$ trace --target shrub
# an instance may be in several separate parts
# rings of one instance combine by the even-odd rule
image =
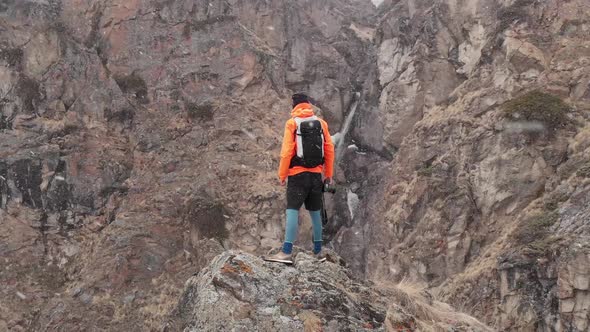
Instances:
[[[511,236],[511,238],[522,253],[533,256],[545,256],[559,247],[563,239],[561,236],[555,235],[550,232],[550,227],[557,222],[559,216],[556,210],[549,212],[543,212],[532,216],[524,220],[517,229]]]
[[[558,219],[558,214],[555,210],[551,212],[543,212],[526,218],[512,235],[512,237],[518,244],[527,245],[546,238],[550,235],[549,229]]]
[[[564,237],[559,236],[549,235],[549,236],[536,240],[530,243],[526,248],[529,254],[540,256],[546,255],[557,248]]]
[[[183,218],[191,224],[192,231],[200,238],[211,238],[215,239],[221,243],[229,237],[229,233],[226,226],[226,213],[225,208],[221,204],[213,202],[205,203],[197,201],[191,201],[188,205]]]
[[[428,177],[432,176],[434,169],[434,167],[432,166],[427,166],[425,165],[423,166],[417,170],[417,173],[419,176]]]
[[[556,210],[559,206],[559,204],[568,200],[570,196],[568,192],[565,192],[557,190],[552,192],[544,199],[544,206],[546,210],[551,211]]]
[[[576,175],[579,177],[590,178],[590,162],[588,162],[577,171]]]
[[[504,114],[509,120],[530,121],[538,121],[543,123],[549,130],[553,130],[562,125],[568,122],[567,114],[571,108],[558,97],[536,90],[527,93],[505,103],[503,107]]]
[[[148,92],[147,85],[144,79],[135,72],[134,72],[129,75],[122,75],[118,74],[114,75],[114,79],[121,90],[125,93],[133,93],[140,102],[145,103],[147,102],[147,94]]]

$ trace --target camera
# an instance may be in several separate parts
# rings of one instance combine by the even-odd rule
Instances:
[[[334,194],[336,193],[336,189],[335,185],[329,183],[328,180],[325,180],[323,184],[323,192],[326,192]]]

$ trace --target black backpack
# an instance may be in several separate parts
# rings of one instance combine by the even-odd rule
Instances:
[[[324,135],[322,126],[320,120],[315,116],[304,118],[294,118],[298,127],[295,132],[295,137],[297,149],[297,154],[291,159],[290,167],[297,166],[302,166],[306,168],[312,168],[324,164]]]

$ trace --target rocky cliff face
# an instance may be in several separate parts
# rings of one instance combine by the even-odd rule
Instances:
[[[590,321],[589,265],[590,127],[588,121],[590,106],[590,8],[585,0],[446,1],[386,0],[377,9],[367,0],[242,1],[144,0],[13,0],[0,3],[0,251],[3,262],[0,272],[0,330],[158,329],[181,296],[183,283],[223,251],[234,248],[259,254],[279,245],[283,235],[283,190],[275,184],[278,151],[291,91],[310,90],[333,133],[340,132],[339,192],[326,203],[331,219],[325,234],[356,276],[377,280],[410,280],[428,284],[438,296],[501,330],[586,330]],[[229,257],[217,258],[199,280],[191,279],[187,291],[204,288]],[[282,272],[246,257],[266,278]],[[302,246],[311,245],[308,222],[304,217],[299,240]],[[182,307],[187,322],[201,298]],[[315,311],[309,319],[329,325],[331,319]],[[306,324],[302,319],[289,316],[289,324]]]
[[[0,271],[0,330],[90,330],[94,329],[121,330],[131,327],[147,330],[161,326],[161,318],[175,305],[185,280],[227,247],[261,253],[281,243],[283,228],[283,192],[276,184],[277,157],[284,122],[289,116],[291,91],[312,90],[334,131],[338,131],[355,91],[362,90],[372,34],[371,17],[374,7],[365,1],[110,1],[5,1],[0,6],[0,250],[3,261]],[[310,233],[301,235],[302,243],[310,242]]]
[[[382,5],[377,37],[379,80],[382,89],[379,112],[371,126],[382,128],[384,142],[399,149],[383,182],[372,189],[361,203],[365,209],[346,232],[362,234],[362,241],[368,243],[360,272],[377,279],[406,278],[422,280],[437,288],[442,297],[503,330],[547,331],[552,330],[585,331],[589,324],[587,247],[589,183],[586,172],[590,154],[588,136],[590,77],[589,4],[585,1],[389,1]]]

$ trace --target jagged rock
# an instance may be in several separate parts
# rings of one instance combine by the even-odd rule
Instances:
[[[329,261],[321,262],[302,250],[297,254],[293,266],[268,262],[250,254],[234,251],[225,252],[213,259],[210,265],[187,281],[183,295],[165,327],[165,331],[371,331],[380,331],[402,329],[413,330],[423,328],[428,324],[457,331],[470,330],[486,331],[488,328],[467,317],[455,320],[455,314],[450,313],[437,323],[438,317],[424,310],[429,305],[417,302],[417,297],[413,295],[354,280],[345,268],[331,261],[339,261],[333,252]],[[399,305],[396,301],[413,308],[408,310]],[[428,316],[431,322],[423,322],[419,320]],[[413,316],[421,310],[421,316]]]
[[[232,330],[254,331],[277,330],[286,331],[319,330],[329,331],[356,330],[384,330],[387,305],[381,295],[367,287],[352,281],[344,268],[329,262],[318,262],[315,258],[304,253],[299,253],[293,266],[264,262],[261,258],[240,252],[226,252],[214,259],[208,267],[187,281],[184,293],[174,316],[178,321],[172,330],[198,331],[207,330],[227,331]]]
[[[572,244],[569,251],[560,263],[559,276],[557,283],[559,302],[560,325],[557,326],[556,330],[567,330],[584,331],[590,329],[590,249],[588,245],[590,239],[587,237],[582,241]]]

